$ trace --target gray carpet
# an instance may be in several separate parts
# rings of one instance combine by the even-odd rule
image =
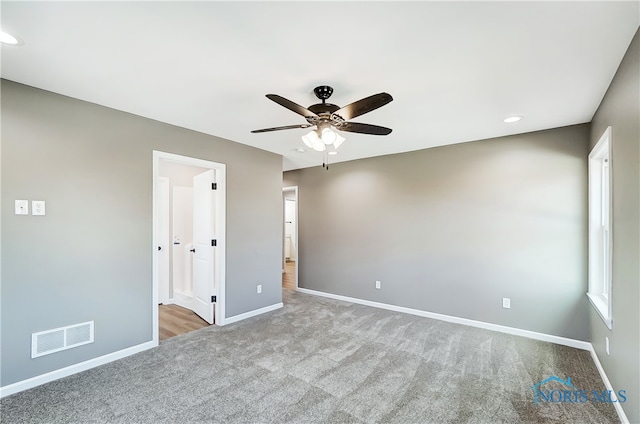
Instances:
[[[284,290],[285,308],[225,327],[209,327],[166,340],[157,348],[5,398],[0,403],[2,423],[232,423],[602,423],[619,422],[613,406],[606,403],[534,403],[532,385],[552,375],[564,378],[570,376],[575,387],[586,390],[605,390],[589,352],[543,342]]]

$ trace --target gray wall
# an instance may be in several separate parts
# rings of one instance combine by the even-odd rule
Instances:
[[[227,317],[281,302],[282,200],[282,160],[280,156],[243,145],[10,82],[2,80],[2,189],[1,362],[3,386],[66,366],[149,341],[152,337],[152,150],[159,150],[227,164],[227,248],[226,269]],[[30,333],[95,319],[95,343],[30,360]],[[16,216],[13,212],[15,199],[46,200],[46,216]],[[260,282],[264,292],[258,296],[254,287]]]
[[[613,259],[612,301],[613,329],[609,330],[595,310],[590,308],[592,335],[591,341],[602,364],[615,390],[627,390],[629,401],[622,406],[631,422],[640,424],[640,252],[640,40],[640,32],[637,32],[603,100],[592,121],[591,146],[595,145],[607,126],[612,126],[612,155],[611,164],[613,189],[612,193],[613,209],[612,217],[613,229]],[[605,336],[610,338],[610,356],[605,353]]]
[[[586,164],[589,130],[588,124],[335,164],[327,171],[319,167],[286,172],[283,185],[299,185],[299,287],[582,340],[589,340],[588,302],[586,298]],[[511,297],[511,309],[502,309],[502,297]],[[375,290],[375,280],[381,280],[382,290]]]

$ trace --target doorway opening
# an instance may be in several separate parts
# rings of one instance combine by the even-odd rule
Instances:
[[[162,152],[154,151],[153,156],[153,298],[152,311],[153,339],[156,343],[161,339],[216,323],[220,324],[224,321],[225,279],[225,185],[226,169],[224,164]]]
[[[283,271],[282,285],[284,289],[296,290],[298,287],[298,272],[300,264],[299,257],[298,232],[298,186],[292,186],[283,188],[283,263],[282,267]]]

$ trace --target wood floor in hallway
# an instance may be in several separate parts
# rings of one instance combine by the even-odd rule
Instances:
[[[285,264],[285,271],[282,275],[282,284],[283,288],[295,290],[296,288],[295,274],[296,272],[296,261],[286,261]]]
[[[192,311],[174,304],[167,305],[159,305],[159,340],[161,341],[169,338],[205,327],[209,326],[209,324]]]

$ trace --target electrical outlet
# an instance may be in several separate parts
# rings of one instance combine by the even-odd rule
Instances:
[[[610,347],[609,338],[607,337],[605,337],[605,348],[607,355],[610,355]]]
[[[32,201],[32,215],[45,215],[45,201],[34,201],[36,200]]]
[[[510,298],[503,298],[502,301],[502,307],[506,309],[510,309],[511,307],[510,302]]]
[[[375,283],[375,288],[377,289],[381,289],[381,281],[377,280]]]
[[[258,285],[257,286],[257,293],[260,294],[262,293],[262,285],[260,284]]]

